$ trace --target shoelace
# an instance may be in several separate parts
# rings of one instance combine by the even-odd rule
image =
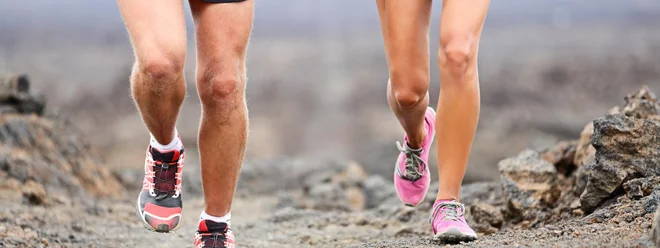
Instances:
[[[439,204],[435,207],[429,220],[429,223],[433,223],[439,213],[442,212],[443,216],[443,220],[459,221],[465,211],[465,208],[463,204],[453,201],[443,202]],[[458,209],[460,209],[460,215]]]
[[[213,240],[212,246],[208,246],[204,245],[203,247],[210,248],[224,248],[224,241],[218,239],[221,237],[224,237],[224,235],[220,235],[218,232],[214,232],[212,238],[212,242]],[[217,246],[215,245],[219,244],[222,246]],[[206,244],[206,241],[204,241],[204,244]],[[218,242],[219,241],[221,242]]]
[[[423,176],[425,172],[425,168],[426,164],[420,156],[423,151],[412,151],[406,146],[402,146],[400,142],[396,142],[399,151],[403,152],[406,156],[405,165],[406,163],[406,169],[405,174],[402,176],[412,181],[416,181]],[[399,168],[397,164],[397,170]]]
[[[225,243],[227,240],[227,236],[226,232],[224,233],[219,232],[215,231],[217,232],[207,233],[199,233],[198,231],[197,235],[199,235],[199,239],[201,240],[201,244],[200,247],[205,248],[226,248]]]
[[[171,184],[173,188],[176,188],[176,183],[177,177],[176,173],[178,173],[178,161],[168,162],[159,161],[155,161],[154,166],[159,169],[158,173],[154,173],[154,186],[164,183]],[[156,200],[161,200],[165,199],[176,192],[176,190],[167,191],[159,190],[158,187],[154,187],[154,191],[156,195]],[[172,169],[176,170],[173,177],[168,177],[168,170]]]

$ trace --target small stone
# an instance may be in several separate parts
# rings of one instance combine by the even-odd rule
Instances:
[[[22,188],[22,192],[28,203],[36,205],[41,205],[46,204],[46,192],[43,186],[43,185],[40,184],[32,180],[27,180],[24,184]]]
[[[576,200],[572,201],[569,207],[572,209],[575,209],[580,208],[580,204],[579,199],[574,199]]]
[[[83,231],[83,227],[79,224],[76,223],[72,224],[72,229],[77,232],[81,232]]]
[[[355,223],[356,225],[361,226],[367,225],[369,223],[366,218],[362,217],[361,217],[359,218],[355,221]]]
[[[310,239],[311,241],[311,236],[307,235],[305,235],[300,238],[300,243],[302,244],[309,243]]]
[[[624,98],[626,105],[621,109],[621,113],[625,114],[627,116],[638,118],[646,118],[650,116],[660,114],[660,108],[656,97],[654,93],[649,90],[648,86],[644,86],[636,92],[628,95]]]
[[[627,196],[632,199],[639,199],[646,196],[650,195],[655,187],[660,184],[660,176],[656,176],[652,177],[639,178],[633,179],[623,184],[623,187],[626,192]]]
[[[90,206],[85,209],[85,213],[86,212],[91,215],[98,216],[104,215],[108,213],[108,212],[103,206],[97,205],[93,205],[95,206]]]
[[[580,209],[574,209],[572,212],[573,214],[579,216],[583,216],[584,214],[584,212]]]

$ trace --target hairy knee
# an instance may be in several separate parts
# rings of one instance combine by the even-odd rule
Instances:
[[[172,88],[177,84],[181,84],[185,88],[185,84],[181,78],[183,74],[183,58],[176,58],[173,56],[150,56],[140,59],[136,62],[133,76],[136,77],[133,81],[138,82],[144,87],[144,89],[155,94],[161,94]]]
[[[440,49],[438,53],[438,59],[440,70],[447,73],[456,78],[463,78],[469,71],[474,63],[474,57],[476,53],[473,49],[476,49],[474,37],[471,33],[453,32],[447,32],[441,36]]]
[[[400,108],[407,108],[414,107],[424,99],[427,93],[430,78],[427,71],[407,67],[411,69],[396,68],[392,68],[390,75],[392,94]]]
[[[234,73],[235,74],[207,74],[198,79],[198,87],[200,99],[206,111],[222,112],[227,113],[233,111],[244,99],[245,84],[243,78]]]
[[[133,68],[133,72],[131,82],[131,88],[135,91],[134,96],[138,98],[138,95],[145,94],[157,96],[162,96],[166,94],[176,94],[182,101],[185,94],[185,83],[182,79],[183,75],[183,58],[179,58],[163,56],[146,56],[138,59]]]
[[[140,73],[145,76],[149,79],[155,81],[161,81],[175,78],[183,73],[183,58],[176,58],[173,56],[150,56],[145,58],[138,61],[138,68]]]

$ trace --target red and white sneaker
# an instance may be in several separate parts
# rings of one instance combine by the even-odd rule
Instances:
[[[227,223],[220,223],[209,220],[200,220],[198,230],[194,237],[194,248],[236,248],[233,232],[232,231]]]
[[[137,200],[137,214],[146,228],[151,231],[167,233],[176,230],[179,226],[181,218],[182,208],[181,180],[184,158],[184,149],[178,150],[163,151],[149,146],[146,153],[145,172],[142,189]]]

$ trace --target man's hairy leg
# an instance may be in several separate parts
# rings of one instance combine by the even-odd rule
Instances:
[[[136,206],[137,213],[145,227],[150,230],[160,232],[169,232],[175,230],[180,226],[182,202],[180,191],[180,177],[184,158],[181,141],[175,136],[175,126],[180,106],[184,99],[186,91],[183,75],[183,67],[186,49],[185,27],[182,2],[173,0],[161,0],[156,4],[150,0],[117,0],[132,42],[136,58],[131,78],[131,85],[133,97],[144,122],[151,133],[152,137],[145,161],[145,175]]]
[[[183,3],[175,0],[166,0],[160,1],[156,4],[150,0],[117,0],[132,42],[136,59],[131,77],[131,87],[134,100],[147,127],[159,144],[169,144],[174,138],[174,130],[180,106],[185,98],[186,88],[183,73],[183,68],[186,50],[186,36]]]
[[[246,73],[245,62],[246,49],[252,26],[254,2],[250,0],[236,3],[214,4],[193,0],[190,3],[194,18],[197,48],[197,83],[198,91],[202,104],[202,115],[199,134],[199,147],[202,172],[202,181],[206,205],[205,213],[212,216],[223,216],[230,212],[232,200],[236,186],[239,170],[244,156],[247,140],[248,117],[245,96]]]

